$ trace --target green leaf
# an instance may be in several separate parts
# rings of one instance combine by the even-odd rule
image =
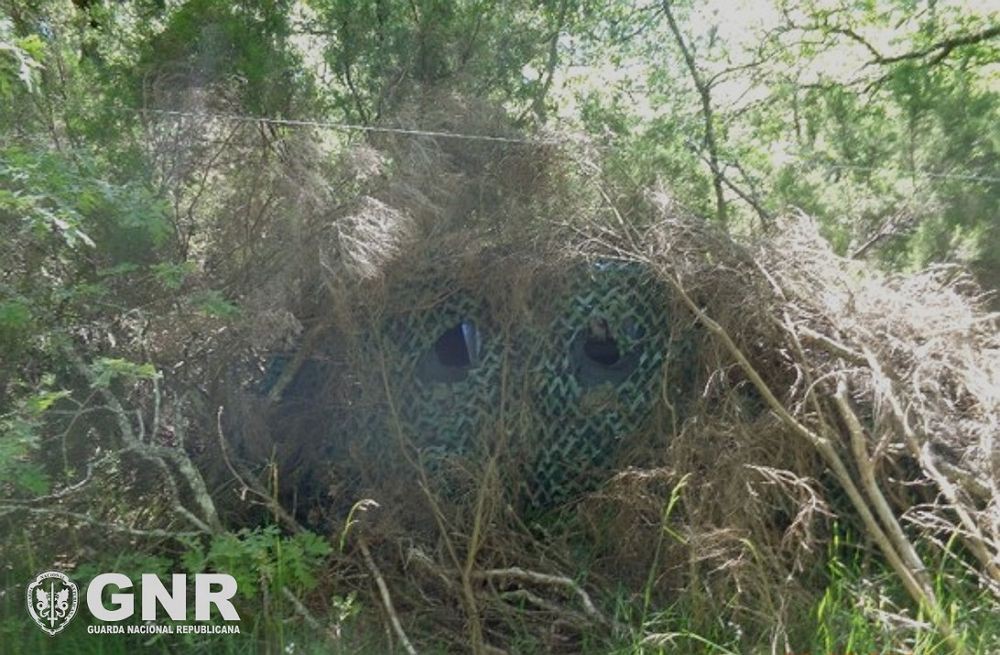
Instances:
[[[94,376],[92,386],[96,388],[103,388],[109,386],[112,380],[119,377],[134,380],[155,379],[159,374],[153,364],[149,363],[140,364],[119,358],[100,358],[91,364],[90,368]]]
[[[23,489],[35,495],[42,495],[49,492],[51,485],[49,478],[43,470],[35,464],[25,463],[15,467],[13,472],[12,481],[14,485]]]
[[[222,293],[216,290],[209,290],[195,297],[193,300],[194,305],[202,312],[207,315],[219,318],[231,318],[239,314],[239,307],[225,298]]]
[[[31,414],[37,416],[42,414],[60,399],[69,397],[72,393],[67,390],[60,390],[58,391],[44,391],[28,398],[26,405]]]
[[[6,482],[36,495],[46,493],[49,487],[48,477],[40,467],[28,459],[39,448],[40,438],[38,433],[39,425],[37,421],[13,414],[0,417],[0,483]]]
[[[155,277],[163,286],[172,291],[177,291],[183,286],[184,282],[188,276],[195,272],[195,267],[193,263],[189,262],[176,263],[170,262],[154,264],[151,268]]]
[[[190,573],[199,573],[205,570],[207,561],[205,552],[199,540],[194,538],[183,538],[182,541],[187,548],[181,556],[181,561],[184,569]]]
[[[98,271],[98,275],[103,278],[125,276],[140,269],[139,265],[129,262],[123,262],[112,267]]]

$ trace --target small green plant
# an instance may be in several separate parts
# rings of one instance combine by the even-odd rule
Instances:
[[[195,266],[190,262],[175,263],[173,262],[162,262],[152,265],[151,269],[156,280],[167,290],[175,292],[181,289],[185,281],[191,274],[195,272]]]
[[[328,541],[313,533],[304,532],[290,536],[283,536],[278,527],[272,525],[261,528],[243,529],[236,533],[227,533],[214,537],[206,548],[199,542],[193,539],[187,541],[188,549],[182,557],[183,567],[191,573],[213,570],[223,571],[233,576],[237,581],[241,595],[247,598],[254,598],[263,590],[280,596],[284,587],[294,592],[310,590],[316,586],[316,573],[331,551]]]
[[[71,395],[65,390],[52,388],[55,383],[54,376],[47,374],[42,376],[40,388],[19,398],[10,412],[0,415],[0,485],[7,483],[12,485],[14,489],[40,495],[48,492],[50,485],[49,475],[32,457],[40,447],[43,415],[54,403]]]
[[[221,292],[217,290],[208,290],[195,296],[192,301],[197,310],[206,315],[212,317],[225,319],[234,317],[239,314],[240,310],[238,306],[225,298]]]
[[[93,373],[92,386],[96,388],[107,388],[114,378],[123,378],[129,380],[149,380],[159,376],[153,364],[147,363],[140,364],[120,358],[111,358],[103,357],[94,361],[90,366],[91,372]]]
[[[14,82],[20,82],[28,92],[35,92],[44,56],[44,42],[35,34],[20,38],[15,37],[13,22],[4,17],[0,22],[0,98],[12,95]]]

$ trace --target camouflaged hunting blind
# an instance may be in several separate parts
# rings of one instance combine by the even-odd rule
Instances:
[[[388,408],[378,412],[363,404],[336,429],[317,459],[344,461],[347,451],[359,452],[372,466],[401,455],[396,433],[401,431],[432,476],[451,458],[486,457],[492,441],[502,436],[510,445],[509,457],[517,459],[519,472],[512,483],[523,507],[550,508],[594,487],[610,469],[618,446],[643,428],[665,402],[675,410],[691,377],[690,339],[671,339],[666,289],[646,268],[635,262],[603,260],[576,264],[566,275],[562,287],[541,289],[512,317],[510,306],[455,281],[446,270],[415,276],[393,286],[389,294],[424,299],[404,309],[372,315],[357,337],[355,366],[385,367],[384,391],[392,396]],[[297,379],[285,392],[281,402],[293,402],[305,383]],[[297,378],[310,375],[310,367],[303,367]],[[273,360],[279,368],[289,357]]]

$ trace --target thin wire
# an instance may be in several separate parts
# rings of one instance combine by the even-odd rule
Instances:
[[[975,174],[951,173],[937,173],[920,169],[913,170],[899,169],[903,174],[914,174],[930,178],[947,179],[1000,183],[1000,177],[994,177]],[[872,167],[860,165],[842,164],[836,164],[821,162],[816,162],[830,169],[839,169],[873,171],[884,170],[885,167]]]
[[[508,137],[407,128],[399,128],[313,120],[258,117],[238,114],[156,109],[138,109],[139,113],[148,113],[181,118],[194,118],[298,127],[303,127],[372,133],[382,133],[413,136],[541,146],[547,146],[572,143],[571,139],[536,139]],[[912,170],[900,169],[901,173],[937,179],[949,179],[993,183],[1000,183],[1000,177],[996,177],[970,173],[939,173],[920,169]],[[816,164],[829,169],[860,170],[875,172],[885,168],[859,165],[829,163],[814,159],[802,158],[803,163]],[[596,146],[600,149],[607,146]]]
[[[205,118],[211,120],[223,120],[237,122],[247,122],[299,127],[305,127],[374,133],[383,133],[438,138],[445,138],[530,145],[552,145],[569,142],[568,140],[548,139],[535,139],[517,138],[428,130],[388,127],[310,120],[269,118],[230,114],[157,109],[143,109],[139,112],[186,118]]]

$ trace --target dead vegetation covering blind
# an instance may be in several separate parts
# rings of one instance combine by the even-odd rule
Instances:
[[[982,294],[961,270],[947,266],[908,276],[887,275],[835,255],[806,216],[790,215],[767,243],[741,243],[674,207],[664,193],[620,197],[607,189],[585,148],[509,146],[423,139],[375,139],[346,159],[359,177],[357,197],[339,210],[316,243],[315,297],[309,301],[317,339],[301,339],[321,373],[313,388],[328,400],[289,414],[295,402],[266,404],[264,440],[303,441],[330,453],[310,518],[334,529],[362,498],[379,502],[355,529],[373,544],[402,614],[414,610],[413,628],[453,635],[456,643],[503,644],[504,621],[534,617],[543,633],[555,616],[568,633],[623,628],[531,575],[578,576],[571,553],[586,543],[588,576],[581,584],[598,598],[619,585],[662,601],[693,594],[744,624],[784,640],[799,608],[815,600],[834,520],[867,535],[926,619],[946,636],[957,633],[935,595],[923,558],[960,543],[962,561],[997,595],[1000,534],[997,432],[1000,361],[996,316],[985,311]],[[531,484],[525,453],[567,464],[582,452],[578,445],[540,455],[530,447],[572,428],[530,390],[566,382],[553,367],[523,365],[533,355],[520,330],[532,325],[535,348],[573,353],[573,336],[552,346],[553,314],[581,276],[609,260],[642,269],[660,291],[638,300],[658,318],[656,385],[617,397],[593,398],[596,414],[614,412],[615,402],[643,400],[642,419],[616,432],[591,484],[546,499],[547,514],[523,516],[517,490]],[[489,383],[440,401],[441,414],[423,426],[407,395],[434,340],[467,321],[491,332],[476,353],[494,374]],[[420,118],[437,128],[497,134],[501,126],[461,102],[435,115],[424,105]],[[426,446],[436,438],[457,439],[459,458],[436,460]],[[399,350],[398,331],[424,334],[418,347]],[[414,315],[439,310],[431,326],[415,326]],[[581,312],[572,319],[581,331],[599,313]]]

